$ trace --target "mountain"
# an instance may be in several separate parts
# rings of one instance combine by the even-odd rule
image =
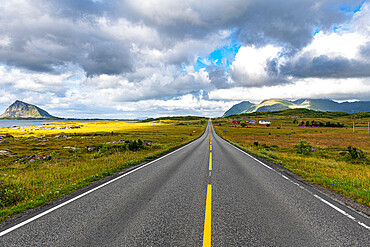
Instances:
[[[14,103],[8,107],[2,115],[0,115],[0,118],[55,118],[57,117],[51,115],[46,111],[34,105],[30,104],[17,100]]]
[[[301,99],[293,101],[289,101],[280,99],[270,99],[262,101],[260,104],[253,104],[248,101],[244,101],[231,107],[229,110],[224,113],[223,117],[225,117],[236,114],[258,112],[280,111],[281,110],[291,109],[302,108],[320,111],[324,111],[345,112],[350,113],[363,112],[370,111],[370,101],[347,102],[339,103],[332,100],[324,99]]]
[[[250,108],[250,107],[254,105],[248,101],[244,101],[242,102],[237,104],[233,106],[227,111],[224,114],[224,116],[235,115],[235,114],[239,114],[245,110]]]

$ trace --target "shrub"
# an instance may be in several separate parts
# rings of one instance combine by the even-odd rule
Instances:
[[[134,141],[129,141],[128,145],[128,149],[132,151],[136,151],[142,149],[144,147],[143,143],[139,138],[137,141],[133,140]]]
[[[150,147],[153,149],[160,149],[161,147],[162,146],[156,143],[155,143]]]
[[[103,144],[99,149],[99,153],[103,155],[109,155],[114,153],[115,151],[112,147],[106,144]]]
[[[310,144],[310,143],[305,140],[300,140],[300,143],[297,145],[295,147],[297,151],[297,153],[305,155],[308,155],[315,150]]]
[[[0,208],[2,208],[15,205],[19,202],[25,199],[25,195],[23,192],[23,188],[19,185],[15,184],[8,184],[0,183]]]
[[[248,125],[244,122],[243,121],[240,125],[242,126],[240,127],[246,127]]]
[[[348,146],[347,149],[347,154],[346,156],[350,159],[358,159],[365,158],[365,155],[362,150],[355,148],[357,147]]]
[[[260,144],[257,142],[252,143],[256,146],[258,146]]]

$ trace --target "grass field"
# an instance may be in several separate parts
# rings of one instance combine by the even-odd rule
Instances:
[[[206,126],[206,121],[198,120],[187,121],[169,120],[160,120],[146,123],[103,122],[97,123],[56,123],[30,127],[0,128],[0,158],[0,221],[13,214],[44,204],[49,201],[83,187],[94,181],[130,166],[140,163],[158,156],[197,138],[203,133]]]
[[[368,131],[368,124],[370,117],[364,113],[361,118],[354,114],[350,114],[342,116],[327,116],[315,117],[311,114],[290,114],[285,113],[272,113],[246,115],[230,118],[215,119],[213,123],[218,135],[236,144],[251,153],[267,159],[287,168],[312,183],[317,184],[349,197],[369,207],[370,203],[370,135]],[[297,126],[302,122],[308,122],[332,122],[344,124],[343,128],[323,127],[313,127]],[[249,124],[243,127],[231,123],[235,119],[243,121],[251,119],[256,120],[256,124]],[[257,122],[262,119],[271,121],[271,126],[261,125]],[[348,150],[349,146],[357,148],[351,149],[352,153]],[[353,133],[353,121],[356,125]]]

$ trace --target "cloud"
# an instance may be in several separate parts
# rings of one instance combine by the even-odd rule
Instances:
[[[333,30],[325,32],[321,30],[314,35],[312,42],[295,53],[292,54],[282,47],[269,45],[260,47],[250,46],[241,47],[235,58],[235,60],[230,68],[233,80],[243,86],[261,86],[278,84],[291,83],[300,78],[364,78],[370,76],[370,59],[368,55],[370,49],[368,39],[369,29],[368,25],[364,25],[364,19],[370,16],[370,12],[367,5],[363,5],[360,11],[355,14],[351,22]]]
[[[136,111],[140,111],[145,116],[150,116],[157,117],[165,115],[175,116],[182,115],[192,115],[207,116],[212,117],[221,115],[229,108],[237,102],[233,101],[215,101],[209,100],[203,96],[204,91],[197,94],[188,94],[177,97],[167,100],[145,100],[138,102],[131,102],[127,104],[120,104],[115,107],[121,111],[129,114]]]
[[[96,1],[35,1],[9,2],[1,6],[2,16],[0,22],[6,22],[0,33],[10,37],[10,43],[5,47],[0,47],[0,61],[7,64],[40,72],[57,72],[59,67],[69,63],[78,64],[88,75],[119,74],[136,70],[135,63],[138,58],[133,49],[136,46],[142,49],[156,50],[168,53],[167,63],[188,64],[194,60],[194,54],[208,49],[199,46],[199,41],[217,43],[217,38],[213,36],[224,32],[228,37],[229,30],[235,30],[241,43],[246,42],[250,45],[266,45],[270,42],[296,49],[308,44],[312,39],[312,30],[318,26],[322,29],[329,29],[334,24],[342,22],[350,17],[332,6],[331,1],[267,1],[201,1],[145,1]]]
[[[80,91],[85,92],[95,92],[98,94],[107,93],[103,98],[111,100],[114,102],[123,102],[144,100],[151,99],[162,99],[175,97],[203,89],[212,88],[208,78],[208,73],[202,71],[189,73],[185,73],[180,71],[174,72],[170,69],[164,69],[163,71],[159,71],[155,68],[142,68],[129,78],[129,81],[126,77],[117,75],[104,75],[87,78]]]
[[[9,3],[1,6],[0,10],[3,14],[0,21],[8,23],[0,31],[10,36],[10,41],[6,47],[0,46],[0,61],[8,65],[19,67],[38,72],[43,72],[60,73],[60,68],[69,66],[69,64],[77,64],[85,71],[87,75],[103,74],[117,74],[132,70],[132,64],[129,44],[118,41],[115,37],[104,31],[98,17],[96,16],[84,19],[82,15],[77,19],[58,18],[58,16],[46,3],[39,1],[19,1],[12,4]]]
[[[207,67],[208,76],[209,78],[211,83],[214,87],[218,89],[227,88],[231,87],[232,85],[230,82],[230,78],[227,72],[224,67],[220,66],[212,65],[208,66]]]
[[[270,45],[265,46],[257,48],[253,46],[245,47],[241,47],[235,57],[235,60],[230,67],[232,79],[240,85],[245,86],[263,86],[269,84],[274,84],[278,78],[277,74],[278,62],[279,53],[281,52],[281,48]],[[276,82],[280,83],[283,81],[278,81]]]
[[[215,90],[209,93],[209,100],[232,100],[236,101],[247,100],[258,103],[265,99],[272,98],[292,99],[307,98],[324,98],[342,100],[351,99],[355,99],[369,101],[370,84],[369,80],[365,79],[352,78],[346,79],[338,79],[304,78],[306,79],[301,79],[289,84],[278,85],[259,87],[252,87],[248,88],[242,87],[237,87],[226,89]]]
[[[283,73],[296,77],[304,78],[306,77],[329,78],[339,78],[370,77],[370,62],[365,62],[359,61],[355,59],[350,59],[343,57],[339,57],[331,58],[326,55],[321,55],[313,58],[308,57],[304,57],[300,58],[292,63],[288,63],[282,67]]]
[[[366,77],[370,77],[370,72],[368,68],[370,67],[370,60],[367,54],[370,44],[367,40],[367,36],[362,33],[364,32],[351,32],[343,30],[336,33],[326,33],[320,32],[316,34],[312,43],[303,49],[294,56],[286,60],[286,63],[281,66],[281,73],[297,77],[339,78]]]
[[[25,92],[36,92],[41,93],[50,92],[57,95],[62,94],[67,90],[67,82],[73,73],[71,71],[61,74],[56,75],[52,74],[44,73],[31,73],[27,72],[17,69],[8,69],[4,66],[0,66],[0,84],[4,87],[8,87],[8,90],[16,92],[16,91]]]
[[[270,97],[291,97],[300,95],[306,97],[332,97],[336,99],[369,99],[370,93],[366,81],[369,77],[370,56],[369,27],[368,22],[370,15],[369,4],[361,1],[322,0],[293,0],[283,1],[267,0],[255,1],[251,0],[173,1],[166,0],[152,1],[119,0],[103,1],[84,0],[78,1],[68,0],[64,1],[21,0],[17,1],[6,1],[0,5],[0,79],[2,96],[0,100],[0,107],[4,108],[15,99],[26,100],[52,110],[56,116],[131,116],[144,114],[148,116],[172,114],[221,114],[236,100],[260,100]],[[350,83],[364,89],[359,91],[349,87]]]

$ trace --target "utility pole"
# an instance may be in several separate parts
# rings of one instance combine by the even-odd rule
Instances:
[[[354,120],[353,122],[353,134],[354,132]]]

